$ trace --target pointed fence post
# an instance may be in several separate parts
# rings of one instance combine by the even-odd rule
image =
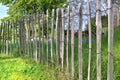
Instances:
[[[88,14],[88,27],[89,39],[89,53],[88,66],[88,80],[90,80],[91,68],[91,63],[92,51],[92,40],[91,27],[91,16],[90,7],[90,3],[88,1],[87,6],[88,12],[87,10]]]
[[[59,36],[58,30],[59,24],[58,19],[59,15],[58,17],[59,13],[59,9],[60,8],[56,9],[56,59],[58,64],[59,62],[58,63],[59,59],[58,54],[59,49],[58,44],[59,43],[58,38],[59,37],[58,34]]]
[[[74,71],[75,73],[74,64],[74,30],[75,22],[74,24],[75,18],[74,19],[75,15],[75,7],[72,7],[72,21],[71,34],[71,77],[73,80],[74,76]]]
[[[62,61],[61,59],[62,66],[61,64],[63,70],[64,64],[64,9],[62,7],[61,12],[62,16],[60,17],[62,17],[62,21],[61,34],[61,57]]]
[[[48,28],[49,24],[48,26],[49,23],[48,18],[49,13],[47,9],[46,14],[47,12],[46,18],[47,30],[47,54],[46,52],[47,56],[46,54],[47,58],[47,65],[48,63],[48,57],[49,45],[49,41],[48,43],[49,40],[48,35],[49,37]]]
[[[44,13],[42,13],[42,47],[41,60],[43,64],[44,62]]]
[[[67,18],[68,22],[67,21],[68,25],[67,30],[67,34],[66,38],[67,36],[66,43],[66,59],[67,69],[67,73],[68,77],[70,77],[69,74],[69,58],[68,60],[69,53],[69,49],[68,51],[69,47],[69,37],[70,25],[70,7],[68,6],[67,10],[68,14],[68,17],[67,15],[68,19]]]
[[[79,69],[78,73],[79,71],[79,80],[82,80],[83,79],[82,66],[82,5],[83,4],[79,3],[79,23],[78,36],[78,63],[79,61],[78,66],[78,71]]]
[[[108,0],[108,65],[107,76],[107,80],[112,80],[112,74],[113,66],[112,68],[113,64],[113,54],[112,56],[113,52],[112,53],[113,50],[113,30],[114,30],[113,26],[114,28],[113,23],[113,12],[112,8],[113,10],[112,4],[112,0]]]
[[[53,49],[53,45],[54,33],[54,9],[52,9],[52,20],[51,33],[51,61],[53,65],[53,53],[54,53]]]
[[[96,37],[97,41],[97,51],[96,49],[97,53],[97,80],[101,80],[101,34],[102,30],[101,19],[101,3],[100,5],[101,1],[102,0],[97,0],[96,9],[97,9],[96,16],[96,35],[97,39]]]

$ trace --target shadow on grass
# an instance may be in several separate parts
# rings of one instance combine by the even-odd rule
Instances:
[[[0,60],[11,59],[16,58],[14,57],[0,57]]]

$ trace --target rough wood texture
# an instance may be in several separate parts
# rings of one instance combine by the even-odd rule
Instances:
[[[100,5],[101,1],[102,0],[97,0],[96,7],[97,11],[96,14],[96,26],[97,28],[96,29],[97,41],[96,45],[97,43],[96,47],[97,45],[97,51],[96,49],[97,53],[97,80],[101,80],[101,34],[102,30],[101,19],[101,11],[100,13],[101,9],[101,3]]]
[[[53,64],[53,46],[54,34],[54,9],[52,9],[52,20],[51,33],[51,61]]]
[[[59,51],[58,44],[58,37],[59,33],[58,32],[58,28],[59,24],[58,19],[59,15],[58,17],[59,13],[59,7],[56,11],[56,56],[57,62],[59,62],[58,51]]]
[[[91,60],[92,52],[92,40],[91,27],[91,14],[90,10],[91,12],[90,8],[90,4],[88,3],[87,2],[87,7],[88,11],[87,9],[88,15],[88,27],[89,39],[89,53],[88,66],[88,80],[90,80],[91,68],[91,62],[92,58]]]
[[[61,36],[61,58],[62,60],[61,59],[62,64],[63,65],[61,65],[63,69],[64,65],[64,9],[63,8],[61,9],[62,15],[62,23]]]
[[[47,46],[46,44],[47,48],[47,54],[46,52],[47,56],[46,54],[47,60],[48,63],[48,39],[49,41],[48,34],[49,36],[48,29],[48,23],[49,25],[48,20],[48,14],[49,14],[47,9],[46,13],[46,15],[47,13],[46,18],[47,30]]]
[[[112,0],[108,0],[108,67],[107,76],[107,80],[112,80],[112,74],[113,66],[112,68],[113,64],[113,57],[112,59],[113,55],[112,57],[113,51],[112,53],[113,49],[113,15],[112,4]]]
[[[74,22],[75,18],[74,20],[75,14],[75,7],[72,7],[72,22],[71,35],[71,76],[73,80],[74,76],[74,71],[75,73],[74,64],[74,29],[75,23]]]
[[[44,61],[44,13],[42,13],[42,48],[41,59],[42,64]]]
[[[67,16],[68,20],[67,18],[68,21],[67,24],[68,22],[67,33],[66,46],[66,58],[67,70],[66,68],[67,72],[68,77],[70,77],[69,74],[69,62],[68,58],[69,54],[69,49],[68,51],[69,47],[69,36],[70,24],[70,7],[68,5],[67,11],[68,15]]]
[[[79,23],[78,36],[78,63],[79,61],[78,65],[78,69],[79,71],[78,70],[79,74],[79,80],[82,80],[83,79],[82,66],[82,4],[79,4]]]

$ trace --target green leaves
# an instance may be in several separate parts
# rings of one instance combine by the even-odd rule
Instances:
[[[47,9],[48,10],[52,10],[54,8],[55,9],[59,7],[63,7],[62,6],[65,2],[67,0],[0,0],[1,3],[9,7],[8,12],[8,14],[11,16],[8,16],[14,18],[24,15],[32,14],[37,12],[41,12],[41,11],[45,13]]]

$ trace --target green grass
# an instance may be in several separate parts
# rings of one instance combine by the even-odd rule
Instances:
[[[1,65],[0,66],[0,80],[65,80],[67,79],[65,75],[65,74],[58,70],[61,68],[57,67],[56,67],[52,69],[45,65],[44,65],[37,63],[36,63],[27,57],[23,58],[17,57],[19,58],[13,58],[2,55],[0,55],[0,64],[3,64]],[[120,35],[120,27],[115,27],[114,34],[113,51],[113,79],[111,80],[120,80],[120,38],[119,33]],[[107,80],[107,70],[108,54],[107,49],[108,51],[108,37],[107,33],[103,35],[102,36],[102,46],[101,51],[102,49],[101,58],[101,65],[102,79],[100,80]],[[83,44],[83,80],[87,80],[87,76],[88,60],[88,42],[84,43]],[[96,42],[92,43],[92,57],[91,74],[91,80],[96,80],[96,46]],[[78,38],[75,38],[75,55],[74,53],[75,59],[75,76],[74,80],[77,80],[78,78]],[[69,66],[71,72],[71,46],[69,43]],[[46,42],[44,48],[45,52],[44,57],[46,60]],[[66,45],[65,48],[64,61],[66,61]],[[48,56],[50,61],[50,44],[49,46],[49,54]],[[86,40],[89,39],[86,37],[82,37]],[[66,67],[66,62],[64,62],[64,66]],[[55,51],[55,43],[54,45],[54,53]],[[96,39],[95,36],[94,39]],[[55,54],[54,55],[55,57]]]
[[[65,76],[63,76],[63,73],[56,72],[56,71],[54,68],[53,70],[49,69],[50,68],[46,66],[38,63],[34,63],[34,61],[30,60],[32,61],[27,61],[31,59],[21,58],[17,58],[11,57],[4,55],[1,54],[0,57],[0,80],[62,80],[59,78],[63,78],[63,80],[65,79]]]

